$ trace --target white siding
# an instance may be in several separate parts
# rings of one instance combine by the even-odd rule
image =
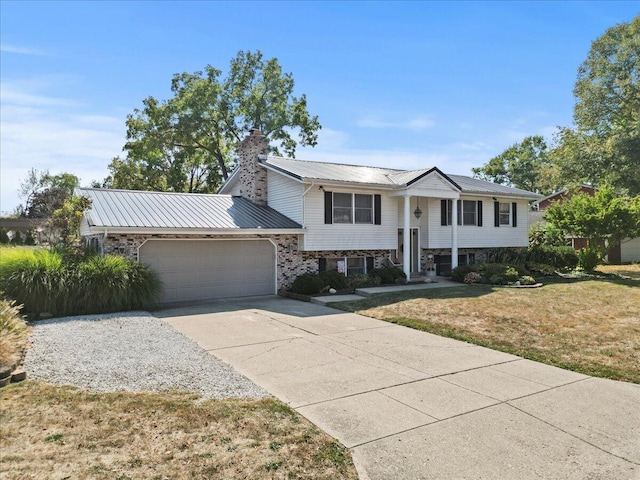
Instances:
[[[272,208],[276,210],[302,225],[304,223],[302,206],[303,202],[302,195],[305,185],[278,173],[268,170],[267,175],[267,180],[268,184],[267,191],[268,205]]]
[[[229,191],[224,193],[226,194],[234,196],[239,196],[240,194],[240,187],[239,182],[236,181]]]
[[[456,191],[451,184],[437,175],[432,173],[415,183],[411,188],[412,191],[422,190],[430,196],[439,196],[437,193],[443,193],[440,196],[450,198],[458,193]]]
[[[622,242],[621,247],[621,262],[640,262],[640,237],[633,239],[627,239]]]
[[[491,198],[467,196],[463,195],[460,199],[483,201],[483,227],[458,225],[458,248],[527,247],[528,245],[528,202],[525,200],[499,199],[502,203],[517,201],[517,227],[508,226],[494,227],[494,207]],[[451,226],[440,226],[441,217],[440,213],[441,203],[439,198],[429,198],[428,227],[429,231],[428,239],[422,242],[423,248],[451,248]]]
[[[370,190],[335,188],[326,187],[327,191],[350,193],[381,194],[381,225],[341,224],[324,224],[324,193],[317,188],[312,188],[305,197],[305,226],[308,230],[304,237],[304,250],[310,251],[319,250],[384,249],[395,249],[397,245],[397,231],[398,225],[396,197],[391,197],[385,192]]]

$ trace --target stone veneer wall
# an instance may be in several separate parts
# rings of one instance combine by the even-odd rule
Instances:
[[[138,261],[138,249],[147,239],[226,239],[230,240],[239,239],[258,238],[269,239],[275,243],[277,248],[277,275],[278,289],[286,289],[291,285],[295,278],[304,273],[318,273],[320,258],[351,257],[374,257],[374,267],[383,267],[383,262],[390,254],[390,250],[346,250],[324,251],[300,251],[298,247],[298,235],[279,235],[193,235],[189,236],[179,235],[145,235],[123,234],[121,235],[108,235],[106,242],[103,235],[90,236],[85,238],[97,238],[101,244],[104,254],[111,254],[122,255]]]
[[[238,149],[239,161],[237,166],[238,172],[238,183],[240,195],[255,203],[263,205],[267,205],[267,172],[265,168],[259,164],[259,156],[267,155],[269,146],[267,138],[258,131],[255,130],[240,143]]]

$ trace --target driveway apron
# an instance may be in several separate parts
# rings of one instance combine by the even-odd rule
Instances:
[[[160,311],[156,315],[289,405],[351,449],[361,479],[614,479],[640,479],[640,385],[595,378],[530,361],[516,356],[314,304],[269,296],[230,300]]]

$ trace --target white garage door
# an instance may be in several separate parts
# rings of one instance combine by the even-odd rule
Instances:
[[[139,253],[140,261],[149,265],[158,272],[165,288],[160,302],[171,302],[269,294],[275,294],[275,247],[271,242],[264,240],[150,240],[141,246]]]

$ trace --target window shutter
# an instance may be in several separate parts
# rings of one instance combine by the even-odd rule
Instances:
[[[495,227],[499,227],[500,225],[500,209],[499,202],[494,202],[494,225]]]
[[[324,194],[324,201],[325,219],[324,223],[327,224],[332,224],[333,217],[332,206],[332,192],[325,191]]]
[[[319,267],[318,271],[321,272],[327,271],[326,270],[326,258],[320,258],[319,261]]]
[[[374,257],[366,257],[366,271],[367,273],[373,270],[374,268]]]
[[[441,200],[441,226],[447,226],[447,200]]]
[[[477,200],[477,226],[482,227],[483,225],[483,201],[479,200],[478,202]]]
[[[456,202],[457,216],[457,223],[458,225],[462,225],[462,202],[461,200],[457,200]]]
[[[377,225],[381,225],[381,195],[379,194],[375,194],[374,197],[374,224]]]
[[[517,204],[518,203],[514,202],[512,204],[512,225],[513,227],[517,227]]]

